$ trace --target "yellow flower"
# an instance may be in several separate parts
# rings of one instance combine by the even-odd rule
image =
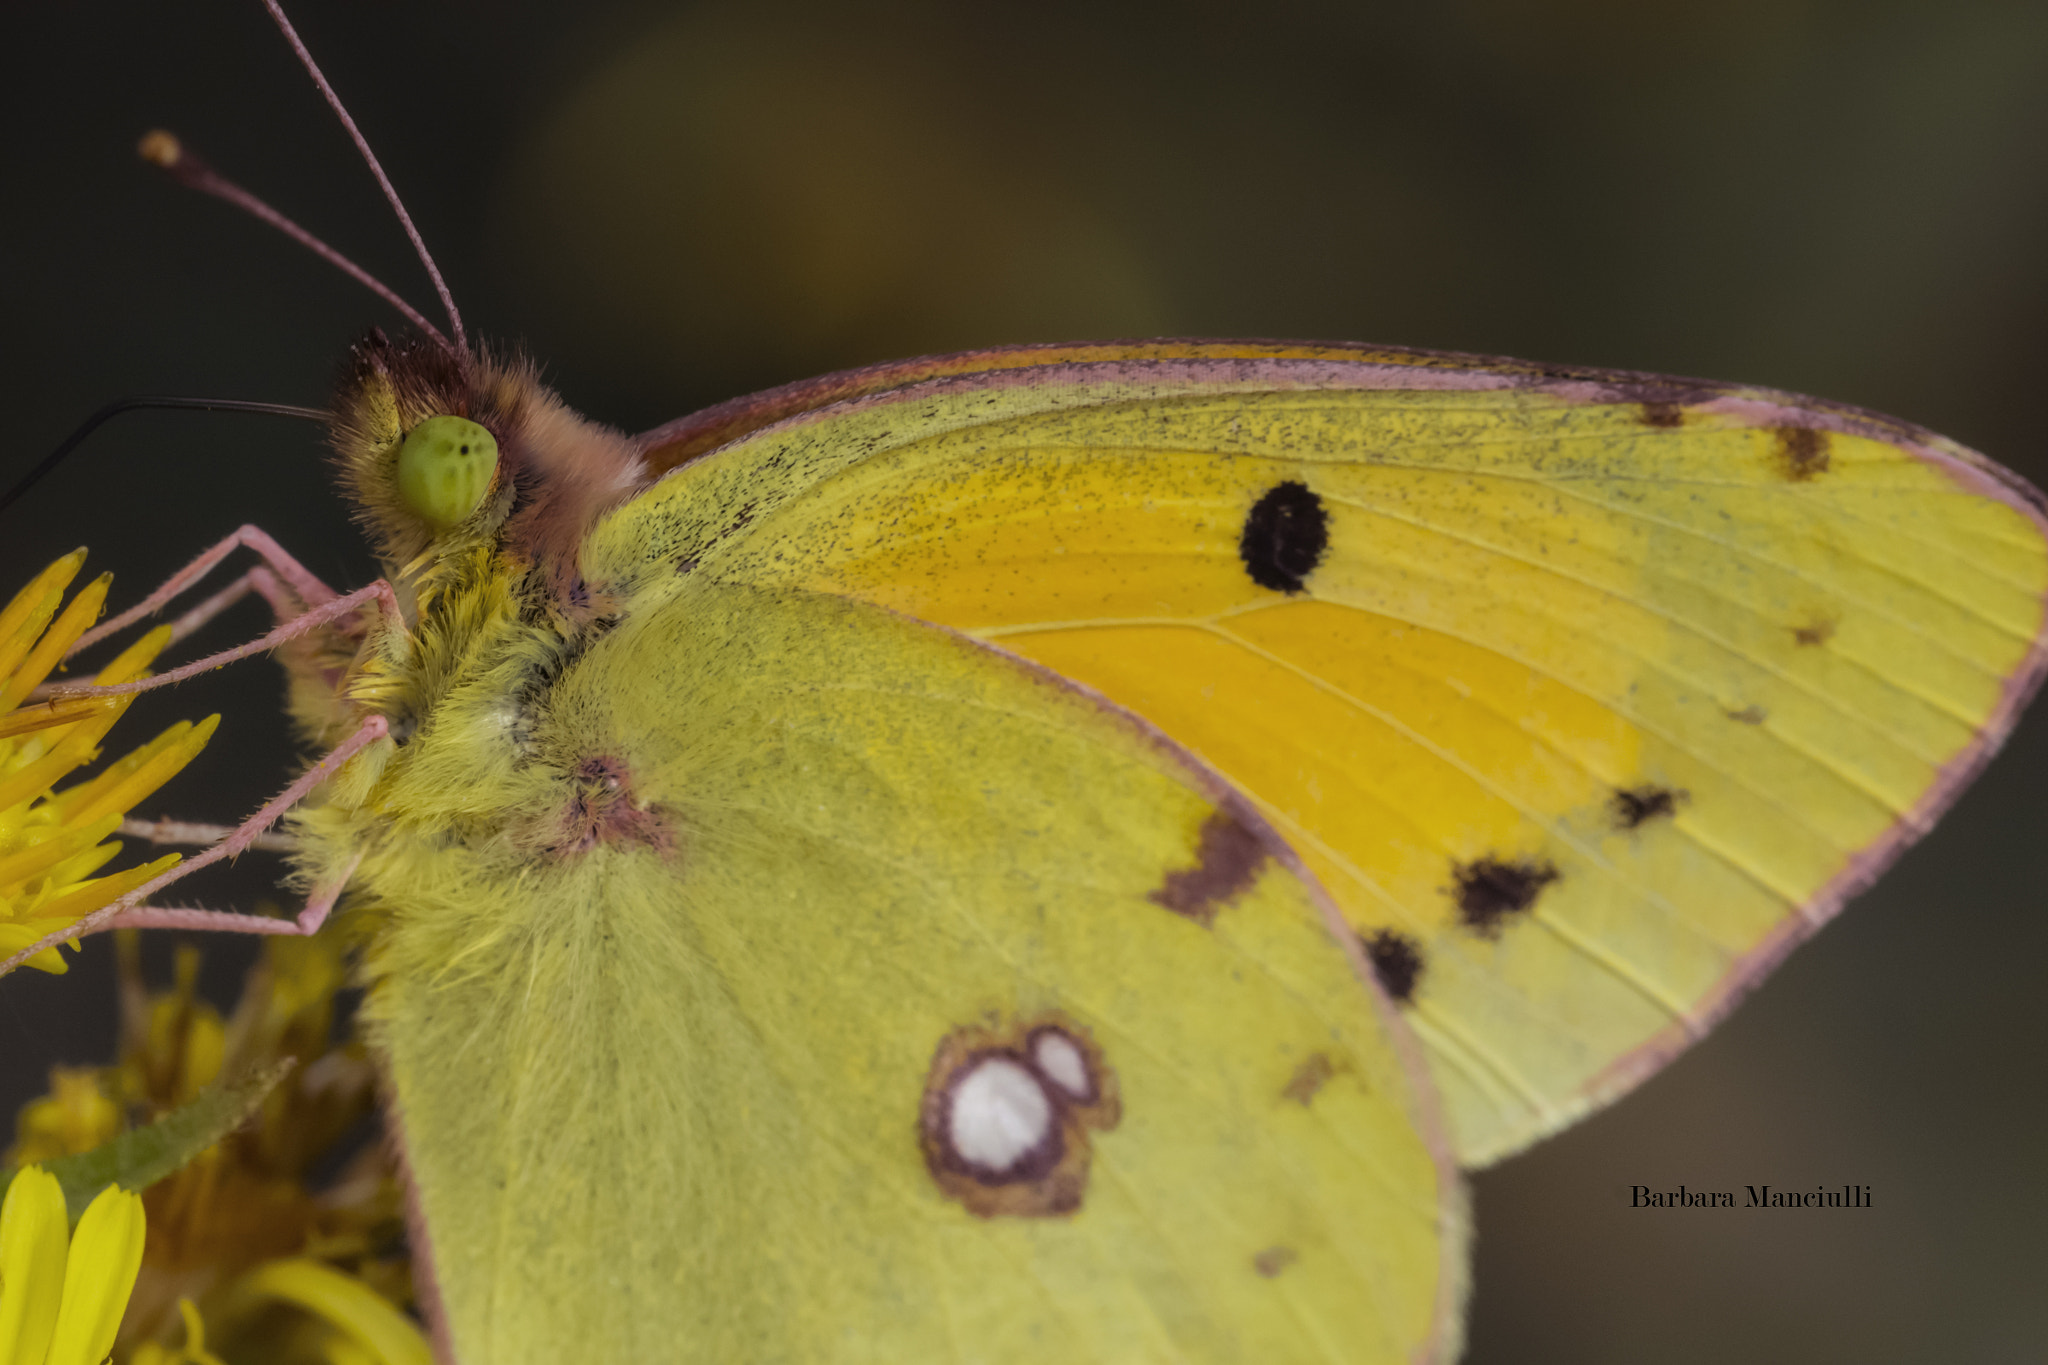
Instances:
[[[243,1277],[227,1297],[222,1317],[246,1315],[272,1303],[287,1304],[312,1315],[311,1348],[334,1365],[434,1365],[431,1350],[416,1325],[363,1281],[310,1258],[288,1258],[268,1262]]]
[[[17,1143],[7,1155],[11,1165],[26,1165],[90,1151],[108,1141],[122,1129],[120,1108],[105,1094],[95,1068],[52,1067],[50,1096],[25,1105],[17,1120]]]
[[[100,1365],[112,1355],[133,1365],[212,1365],[249,1361],[330,1365],[432,1365],[428,1343],[404,1309],[413,1297],[404,1252],[399,1188],[387,1149],[371,1142],[319,1188],[309,1177],[374,1109],[374,1075],[360,1043],[334,1041],[335,995],[348,977],[337,938],[269,940],[231,1018],[197,996],[197,950],[179,951],[173,990],[153,994],[143,986],[132,932],[119,937],[122,1057],[113,1067],[53,1069],[50,1094],[20,1111],[11,1161],[21,1165],[0,1208],[0,1365]],[[56,561],[0,610],[0,957],[6,957],[122,896],[177,863],[175,854],[111,876],[99,873],[122,849],[110,840],[126,815],[200,752],[219,720],[181,724],[65,791],[55,785],[99,757],[99,744],[133,698],[34,700],[36,691],[100,614],[109,582],[104,576],[64,600],[85,559],[81,550]],[[69,1232],[58,1179],[34,1164],[97,1149],[132,1125],[186,1106],[217,1076],[271,1073],[289,1057],[299,1064],[252,1118],[139,1196],[110,1186]],[[173,635],[163,626],[140,638],[96,675],[102,685],[138,680]],[[43,971],[66,970],[54,948],[28,960]]]
[[[176,853],[106,877],[93,875],[121,852],[122,844],[106,840],[119,828],[126,812],[171,778],[202,749],[218,725],[218,715],[195,725],[182,721],[93,777],[62,792],[51,792],[56,782],[99,756],[99,743],[133,698],[73,698],[23,706],[102,611],[111,576],[99,576],[59,610],[65,591],[84,563],[85,552],[80,549],[55,561],[0,610],[0,958],[5,958],[127,893],[175,865]],[[97,674],[95,683],[106,685],[136,680],[171,639],[171,628],[163,625],[145,634]],[[29,958],[27,965],[55,974],[67,970],[64,960],[54,947]]]
[[[307,1258],[270,1261],[242,1278],[227,1297],[226,1318],[252,1317],[281,1304],[310,1314],[302,1330],[268,1342],[273,1359],[281,1345],[295,1358],[310,1357],[328,1365],[433,1365],[431,1350],[414,1324],[364,1282]],[[178,1300],[184,1340],[177,1349],[151,1340],[140,1344],[129,1358],[129,1365],[227,1365],[207,1348],[204,1323],[196,1305],[188,1298]]]
[[[298,1064],[248,1121],[144,1192],[149,1234],[114,1351],[132,1365],[431,1365],[431,1350],[404,1308],[413,1298],[403,1242],[402,1198],[387,1147],[371,1141],[319,1187],[310,1173],[332,1167],[331,1149],[359,1132],[374,1107],[374,1073],[360,1043],[335,1040],[336,993],[348,980],[341,940],[333,935],[267,939],[234,1010],[226,1019],[196,994],[199,953],[181,948],[171,989],[151,992],[143,982],[135,932],[115,934],[120,978],[122,1056],[114,1067],[53,1071],[53,1093],[22,1110],[14,1159],[52,1158],[94,1148],[131,1122],[169,1114],[220,1073],[243,1076],[293,1058]],[[0,1365],[16,1365],[1,1346]]]
[[[143,1342],[130,1357],[130,1365],[224,1365],[220,1358],[207,1350],[203,1322],[197,1308],[190,1299],[180,1298],[178,1305],[185,1336],[183,1348],[172,1348],[156,1342]]]
[[[89,1204],[74,1233],[68,1235],[65,1198],[55,1177],[33,1165],[17,1172],[0,1207],[0,1365],[99,1365],[110,1353],[141,1263],[146,1218],[140,1197],[110,1185]]]

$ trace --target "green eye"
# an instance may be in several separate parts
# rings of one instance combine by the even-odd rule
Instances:
[[[426,419],[407,434],[399,450],[396,474],[399,495],[406,508],[439,532],[462,521],[476,509],[491,484],[499,454],[495,439],[483,426],[463,418],[444,415]]]

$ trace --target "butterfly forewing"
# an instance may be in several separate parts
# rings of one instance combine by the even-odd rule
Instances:
[[[1252,348],[1233,366],[1212,346],[1112,363],[1098,357],[927,378],[787,418],[675,473],[615,520],[617,533],[642,534],[665,498],[711,496],[747,510],[743,524],[676,551],[704,572],[854,597],[965,631],[1083,682],[1160,726],[1242,789],[1326,885],[1427,1047],[1461,1157],[1476,1164],[1512,1150],[1626,1088],[1710,1025],[1731,1000],[1923,829],[1995,745],[2037,680],[2047,557],[2034,496],[1978,458],[1913,428],[1774,394],[1605,376],[1554,377],[1362,352],[1355,362]]]

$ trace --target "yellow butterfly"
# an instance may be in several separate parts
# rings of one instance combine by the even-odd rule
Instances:
[[[337,743],[367,707],[393,727],[300,821],[315,879],[352,878],[378,920],[371,999],[456,1359],[563,1358],[817,1358],[1408,1359],[1454,1339],[1465,1229],[1454,1170],[1508,1152],[1623,1089],[1681,1047],[1929,822],[1982,760],[2037,679],[2045,549],[2032,496],[1965,451],[1885,419],[1764,392],[1356,348],[1194,343],[997,351],[863,371],[749,399],[629,441],[570,414],[520,366],[371,338],[336,404],[350,484],[378,530],[411,626],[371,637],[325,728]]]
[[[369,929],[367,1009],[413,1186],[422,1298],[451,1361],[1416,1360],[1456,1355],[1469,1230],[1459,1172],[1516,1150],[1631,1086],[1691,1041],[1935,818],[1994,749],[2039,681],[2048,549],[2039,495],[1969,451],[1887,417],[1765,390],[1363,346],[1195,341],[1014,348],[880,366],[753,395],[631,438],[571,413],[522,361],[473,347],[455,335],[360,341],[334,403],[334,442],[391,586],[343,600],[301,580],[293,711],[334,757],[291,817],[318,912],[344,885]]]

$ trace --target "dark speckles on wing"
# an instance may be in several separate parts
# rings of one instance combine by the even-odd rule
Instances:
[[[1558,870],[1546,861],[1525,858],[1507,859],[1489,856],[1453,867],[1454,884],[1452,890],[1461,926],[1484,938],[1497,938],[1510,918],[1531,909],[1546,887],[1560,879]]]
[[[1830,437],[1826,431],[1805,427],[1782,427],[1775,431],[1774,458],[1781,476],[1792,482],[1809,481],[1828,471],[1830,463]]]
[[[1836,634],[1837,624],[1833,619],[1817,616],[1792,630],[1795,644],[1802,647],[1816,647],[1826,643]]]
[[[1710,401],[1723,392],[1720,386],[1664,379],[1633,379],[1622,382],[1602,384],[1607,402],[1638,404],[1641,418],[1649,425],[1678,425],[1685,407]],[[1655,420],[1666,416],[1673,417],[1671,421]]]
[[[1285,481],[1262,494],[1246,519],[1240,539],[1240,556],[1249,576],[1261,587],[1289,593],[1301,592],[1309,575],[1315,571],[1327,549],[1329,536],[1328,515],[1321,499],[1301,481]]]
[[[1609,800],[1608,809],[1616,830],[1632,831],[1652,821],[1673,817],[1679,806],[1689,798],[1685,791],[1651,784],[1641,784],[1634,787],[1616,790]]]
[[[1318,1052],[1310,1055],[1295,1071],[1282,1092],[1284,1098],[1304,1106],[1309,1105],[1336,1073],[1336,1066],[1326,1054]]]

